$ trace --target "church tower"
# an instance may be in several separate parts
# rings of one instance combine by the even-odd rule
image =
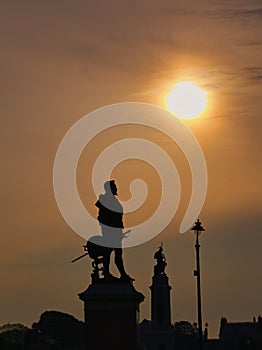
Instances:
[[[168,278],[165,272],[166,265],[167,265],[165,256],[163,252],[163,246],[162,243],[154,255],[154,260],[155,258],[157,262],[154,268],[154,274],[152,278],[151,295],[151,313],[152,331],[171,331],[171,321],[170,298],[170,293],[171,287],[168,282]]]

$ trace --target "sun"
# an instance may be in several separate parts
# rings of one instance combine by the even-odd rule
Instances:
[[[192,82],[181,82],[176,84],[173,88],[168,94],[166,98],[166,102],[168,107],[171,112],[180,117],[189,119],[194,118],[200,115],[206,108],[207,102],[206,92],[198,87],[197,85]]]

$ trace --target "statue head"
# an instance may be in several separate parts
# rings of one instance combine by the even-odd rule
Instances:
[[[113,195],[117,195],[117,187],[115,183],[115,180],[108,180],[110,181],[106,181],[104,184],[104,188],[106,193],[112,193]]]

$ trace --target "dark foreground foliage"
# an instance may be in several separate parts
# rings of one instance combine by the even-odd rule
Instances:
[[[40,315],[40,320],[32,325],[32,329],[19,324],[8,324],[0,327],[0,349],[3,350],[68,350],[84,350],[84,323],[80,321],[68,314],[56,311],[47,311]]]

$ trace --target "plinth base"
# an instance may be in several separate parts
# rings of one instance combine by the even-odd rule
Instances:
[[[143,294],[136,291],[132,283],[105,283],[103,284],[93,284],[88,287],[87,290],[79,294],[79,298],[84,302],[85,310],[86,337],[87,349],[98,350],[110,349],[119,350],[137,350],[137,313],[139,310],[139,305],[144,299]]]

